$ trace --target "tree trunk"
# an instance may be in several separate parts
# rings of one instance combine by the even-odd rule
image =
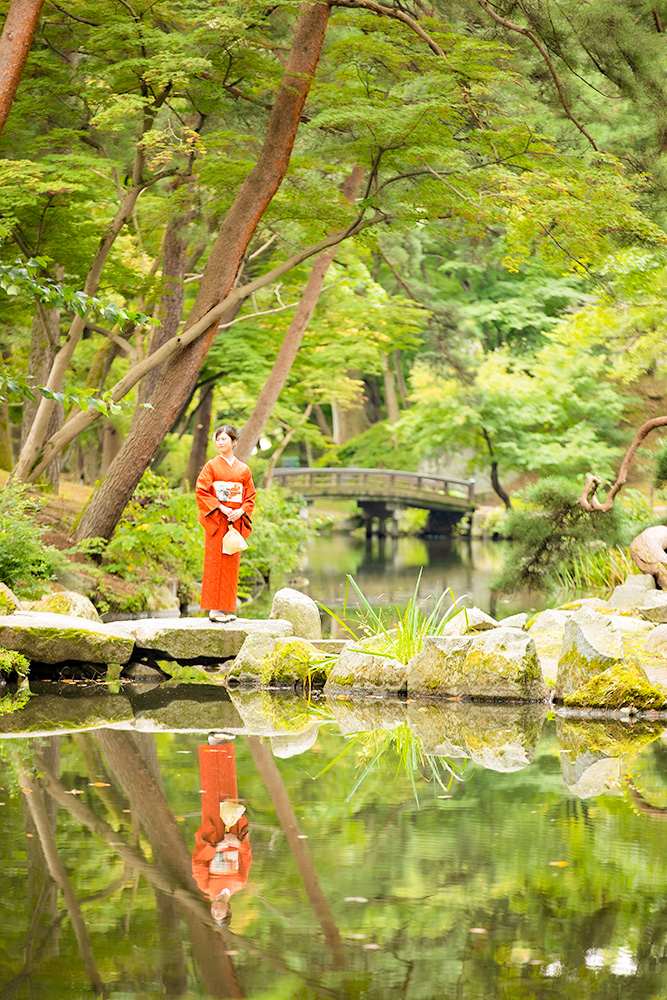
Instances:
[[[163,289],[158,317],[162,325],[155,325],[150,338],[148,353],[151,354],[177,334],[183,311],[185,269],[186,265],[188,229],[194,212],[189,209],[171,215],[166,225],[163,240],[163,264],[162,268]],[[139,385],[137,400],[140,405],[148,403],[163,371],[163,366],[159,366],[146,375]],[[175,191],[185,183],[185,179],[179,177],[172,186]]]
[[[215,383],[208,383],[201,387],[199,403],[195,412],[195,421],[193,433],[193,441],[186,473],[186,479],[194,491],[197,478],[206,460],[213,411],[214,389]]]
[[[12,0],[0,39],[0,134],[3,129],[9,115],[28,57],[43,6],[44,0]]]
[[[392,354],[396,375],[396,381],[402,404],[404,408],[408,408],[410,405],[409,395],[405,379],[401,362],[401,355],[400,350],[394,350]]]
[[[244,181],[229,210],[212,249],[193,308],[186,324],[186,330],[228,295],[251,239],[263,215],[285,176],[305,101],[318,63],[330,12],[329,4],[315,0],[301,7],[285,72],[272,107],[259,159]],[[152,409],[139,409],[123,447],[84,513],[75,537],[110,537],[141,476],[158,449],[167,429],[171,427],[194,383],[217,330],[216,322],[206,334],[170,358],[151,399]]]
[[[390,355],[385,355],[383,362],[383,375],[385,395],[385,402],[387,414],[387,418],[392,425],[397,422],[400,416],[398,399],[396,390],[395,377]]]
[[[262,389],[253,410],[242,431],[235,452],[241,461],[246,462],[257,445],[272,411],[287,380],[309,322],[316,306],[323,287],[326,275],[338,248],[334,246],[315,260],[293,319],[286,334],[266,383]],[[342,193],[349,203],[353,202],[360,188],[365,172],[364,167],[356,166],[343,184]]]
[[[335,402],[332,405],[333,436],[334,444],[339,445],[345,443],[353,437],[369,429],[371,425],[366,412],[365,403],[362,397],[362,390],[360,389],[358,402],[343,406]],[[357,370],[347,372],[350,378],[360,380],[362,374]]]
[[[28,368],[28,375],[34,379],[35,384],[44,384],[47,380],[55,357],[59,349],[61,312],[59,308],[47,309],[41,307],[35,314],[32,326]],[[42,398],[38,395],[37,400],[24,399],[21,430],[21,449],[28,437]],[[47,429],[47,435],[53,434],[64,425],[64,409],[62,404],[54,401]],[[45,473],[45,478],[56,493],[58,489],[61,463],[59,455]]]

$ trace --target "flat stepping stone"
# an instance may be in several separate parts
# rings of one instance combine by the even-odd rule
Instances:
[[[237,655],[247,636],[259,632],[274,638],[292,636],[292,623],[281,619],[265,620],[238,619],[226,624],[212,622],[206,617],[183,617],[179,618],[152,618],[110,623],[106,626],[115,635],[136,645],[136,655],[151,653],[153,657],[183,661],[194,661],[201,659],[225,660]]]
[[[113,631],[110,626],[79,617],[46,612],[23,611],[0,617],[0,647],[22,653],[28,660],[49,664],[77,661],[93,663],[127,663],[133,655],[134,641],[131,637]]]

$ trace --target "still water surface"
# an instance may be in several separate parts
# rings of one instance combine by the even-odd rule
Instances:
[[[420,570],[422,575],[419,592],[428,613],[428,598],[436,599],[448,588],[456,599],[468,594],[479,608],[500,619],[521,611],[537,611],[548,605],[550,597],[533,593],[522,593],[504,597],[493,594],[490,585],[511,547],[510,543],[456,538],[423,539],[407,537],[365,540],[345,533],[313,537],[307,549],[301,577],[296,578],[296,586],[339,615],[345,599],[346,576],[351,574],[373,607],[404,607],[413,593]],[[266,592],[258,602],[243,611],[254,618],[267,614],[272,596]],[[290,581],[277,580],[276,588]]]
[[[380,720],[378,703],[334,707],[284,699],[274,711],[272,739],[238,735],[232,745],[238,794],[246,808],[251,861],[232,899],[233,915],[228,928],[212,925],[207,898],[193,877],[192,854],[210,802],[206,736],[198,733],[148,733],[108,728],[70,735],[0,739],[2,761],[0,894],[3,920],[0,997],[63,999],[97,994],[115,998],[206,997],[289,998],[401,998],[405,1000],[513,998],[630,998],[667,998],[667,748],[659,728],[547,720],[530,713],[474,729],[462,705],[443,723],[442,708],[394,704],[382,729],[353,738],[349,731]],[[433,751],[442,750],[445,730],[451,746],[456,736],[470,757],[453,761],[456,779]]]

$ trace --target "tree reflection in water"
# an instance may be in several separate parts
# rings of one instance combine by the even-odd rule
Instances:
[[[346,803],[364,764],[360,742],[333,767],[326,767],[343,749],[340,734],[322,731],[310,753],[277,762],[260,737],[237,738],[235,763],[252,830],[253,860],[246,887],[235,897],[233,929],[213,925],[207,899],[192,878],[192,851],[201,821],[198,758],[201,736],[103,730],[74,737],[5,741],[0,833],[5,860],[2,882],[4,983],[0,997],[114,995],[129,997],[319,997],[360,998],[457,996],[465,1000],[494,996],[564,1000],[623,996],[636,999],[667,994],[667,906],[660,888],[666,877],[667,753],[660,739],[661,728],[561,721],[547,725],[539,744],[533,716],[525,715],[521,728],[499,715],[482,740],[460,707],[427,711],[410,704],[402,709],[429,754],[458,739],[474,779],[449,787],[421,784],[421,766],[409,775],[397,769],[398,757],[380,756]],[[372,708],[351,705],[340,723],[351,725]],[[385,734],[368,737],[377,748],[387,742]]]

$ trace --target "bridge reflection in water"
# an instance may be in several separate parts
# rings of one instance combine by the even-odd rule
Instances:
[[[454,523],[475,509],[474,494],[474,479],[465,480],[393,470],[354,468],[324,468],[280,468],[275,470],[274,477],[279,484],[301,494],[308,500],[327,498],[355,499],[363,515],[367,536],[371,535],[376,522],[379,536],[397,533],[397,523],[401,510],[409,506],[430,511],[426,531],[433,534],[449,534]]]

